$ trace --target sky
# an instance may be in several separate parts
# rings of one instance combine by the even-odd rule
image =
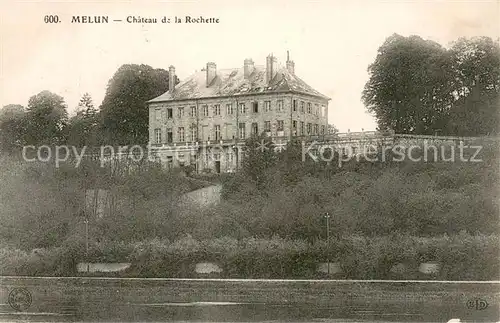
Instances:
[[[122,64],[143,64],[166,69],[171,65],[175,66],[177,76],[182,80],[212,61],[220,68],[242,67],[245,58],[252,58],[256,64],[264,65],[266,56],[272,53],[283,63],[288,50],[294,63],[296,74],[316,89],[331,98],[329,105],[329,122],[343,132],[348,131],[374,130],[377,122],[366,110],[361,101],[361,92],[369,77],[367,70],[385,39],[395,33],[405,36],[418,35],[446,46],[460,37],[489,36],[495,39],[500,35],[500,1],[413,1],[349,0],[301,1],[297,0],[203,1],[24,1],[0,0],[0,105],[19,104],[26,106],[30,97],[46,89],[64,97],[71,116],[84,92],[90,93],[97,107],[101,104],[109,80]],[[164,16],[219,18],[219,24],[132,24],[124,22],[128,16],[160,18]],[[72,15],[109,16],[110,24],[71,24]],[[58,15],[61,21],[57,24],[44,24],[45,15]],[[123,22],[111,22],[121,18]]]

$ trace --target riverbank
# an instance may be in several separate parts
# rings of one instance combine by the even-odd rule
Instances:
[[[131,243],[112,241],[90,244],[87,255],[84,240],[69,240],[59,247],[27,251],[6,247],[0,248],[0,276],[75,276],[87,274],[78,272],[79,264],[86,263],[127,263],[126,269],[108,275],[121,277],[226,278],[323,279],[327,278],[346,279],[448,280],[481,281],[500,280],[499,272],[500,239],[495,235],[471,235],[465,234],[429,238],[401,235],[367,237],[359,236],[334,237],[327,243],[323,241],[310,242],[277,238],[269,239],[244,239],[224,238],[205,240],[198,240],[188,237],[174,241],[154,239]],[[331,265],[329,274],[325,266],[328,261]]]

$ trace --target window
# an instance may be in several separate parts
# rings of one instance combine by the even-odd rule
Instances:
[[[208,105],[203,105],[203,114],[205,117],[209,116],[209,112]]]
[[[168,169],[172,169],[173,167],[173,156],[167,156],[167,167]]]
[[[246,107],[245,103],[239,103],[239,110],[240,114],[246,114]]]
[[[314,106],[314,113],[315,115],[319,115],[319,107],[316,103]]]
[[[323,117],[327,116],[327,108],[324,104],[322,107],[323,113]]]
[[[161,142],[161,129],[158,128],[154,130],[154,134],[155,142],[156,144],[160,144]]]
[[[309,103],[307,103],[307,113],[310,114],[312,113],[312,105],[309,101]]]
[[[311,134],[312,128],[312,124],[311,123],[307,123],[307,133],[308,135]]]
[[[292,123],[293,135],[297,135],[297,121],[293,120]]]
[[[196,124],[192,124],[191,127],[191,141],[193,142],[197,141],[197,128]]]
[[[306,102],[302,101],[300,103],[300,112],[303,113],[305,112],[305,103]]]
[[[226,154],[226,160],[228,165],[231,165],[234,161],[234,153],[232,149],[229,149]]]
[[[184,142],[185,140],[185,136],[184,127],[179,127],[178,130],[178,141],[180,142]]]
[[[321,127],[321,134],[325,134],[325,127],[323,124]]]
[[[271,130],[271,122],[269,121],[265,121],[264,124],[264,131],[266,132],[270,132]]]
[[[214,107],[214,115],[221,115],[221,113],[220,104],[215,104]]]
[[[179,107],[178,110],[178,118],[180,118],[184,117],[184,107]]]
[[[253,113],[258,113],[258,102],[253,102],[252,105],[252,109]]]
[[[246,135],[245,130],[245,123],[239,123],[239,138],[241,139],[245,139]]]
[[[161,109],[156,109],[155,112],[155,117],[156,121],[161,121]]]
[[[282,112],[283,110],[283,100],[278,100],[277,103],[277,110],[278,112]]]
[[[208,129],[208,125],[202,125],[201,132],[201,136],[200,136],[202,141],[205,141],[210,140],[209,132]]]
[[[300,135],[304,135],[304,123],[302,120],[300,123]]]
[[[232,115],[233,113],[233,108],[232,104],[226,104],[226,111],[227,115]]]
[[[271,101],[265,101],[264,104],[264,108],[265,112],[270,112],[271,110]]]
[[[252,135],[256,135],[254,136],[258,135],[258,123],[252,123]]]
[[[196,111],[197,113],[196,109],[196,106],[191,106],[190,116],[192,117],[196,117]]]
[[[296,112],[297,110],[297,100],[294,99],[292,102],[293,111]]]
[[[277,131],[284,131],[284,121],[282,120],[278,120],[277,123]]]
[[[172,143],[173,141],[173,133],[171,128],[168,128],[167,131],[167,143]]]
[[[318,124],[315,124],[314,127],[314,133],[316,136],[319,132],[319,128]]]
[[[167,108],[167,119],[172,119],[173,117],[173,109],[171,108]]]
[[[225,126],[225,138],[228,139],[234,139],[233,125],[230,123],[226,123]]]
[[[214,126],[215,136],[215,140],[217,141],[221,140],[221,138],[220,125],[216,125]]]

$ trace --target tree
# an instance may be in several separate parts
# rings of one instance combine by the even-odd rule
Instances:
[[[332,124],[328,124],[327,129],[327,133],[330,134],[335,134],[339,132],[338,128],[336,126]]]
[[[43,91],[38,94],[31,97],[29,100],[26,116],[26,129],[25,136],[26,144],[34,145],[49,144],[59,144],[65,142],[65,137],[64,130],[67,125],[68,119],[67,108],[63,98],[56,94],[47,91]]]
[[[154,69],[147,65],[142,65],[128,64],[120,67],[109,82],[104,100],[100,108],[101,112],[101,126],[105,136],[106,144],[126,145],[135,144],[146,144],[148,141],[148,131],[149,113],[145,102],[168,91],[168,71],[161,69]]]
[[[366,84],[362,95],[362,99],[367,109],[375,115],[380,129],[385,130],[390,129],[400,133],[431,134],[442,127],[443,115],[450,106],[452,97],[450,91],[450,62],[447,51],[439,44],[415,36],[405,37],[394,34],[380,47],[374,63],[369,66],[368,71],[371,77]]]
[[[416,36],[405,37],[394,35],[387,39],[380,48],[374,63],[369,66],[370,79],[366,84],[363,92],[362,99],[368,110],[374,114],[381,130],[391,129],[399,133],[459,135],[477,136],[498,133],[498,125],[500,78],[500,51],[498,43],[487,37],[468,39],[463,38],[453,43],[451,49],[446,49],[434,42],[424,40]]]
[[[3,107],[0,111],[0,151],[5,152],[11,153],[23,146],[23,139],[25,123],[24,122],[25,110],[23,106],[15,104],[11,104]]]
[[[258,136],[254,136],[248,139],[245,144],[245,147],[243,163],[243,174],[249,179],[254,182],[259,191],[264,192],[265,189],[269,181],[268,175],[266,171],[276,165],[277,161],[277,154],[274,150],[273,144],[270,139],[270,138],[263,135]]]
[[[68,144],[77,146],[92,145],[96,145],[98,140],[98,133],[99,115],[93,104],[90,94],[85,93],[78,104],[76,116],[71,119],[68,126]]]
[[[500,47],[498,43],[487,37],[479,37],[470,39],[461,38],[453,44],[450,50],[452,62],[453,88],[456,100],[450,113],[450,120],[447,131],[452,134],[472,136],[493,134],[498,133],[500,107],[499,103],[500,97]]]
[[[84,118],[90,119],[94,118],[97,114],[98,112],[96,108],[95,108],[91,97],[89,93],[85,92],[87,93],[84,93],[77,107],[77,115],[81,115]]]

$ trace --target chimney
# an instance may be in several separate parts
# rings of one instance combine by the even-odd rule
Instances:
[[[176,82],[175,67],[171,65],[170,67],[169,65],[169,92],[171,93],[174,91]]]
[[[276,72],[277,66],[277,59],[271,54],[267,56],[266,61],[266,83],[269,84],[275,76],[277,71]]]
[[[244,78],[247,79],[248,79],[251,74],[253,73],[254,69],[254,63],[252,59],[245,59],[244,62]]]
[[[295,63],[292,61],[290,61],[289,56],[289,51],[287,51],[287,56],[286,67],[289,72],[293,75],[294,75],[294,73]]]
[[[209,87],[213,80],[215,79],[216,75],[216,64],[213,62],[208,62],[206,66],[206,87]]]

